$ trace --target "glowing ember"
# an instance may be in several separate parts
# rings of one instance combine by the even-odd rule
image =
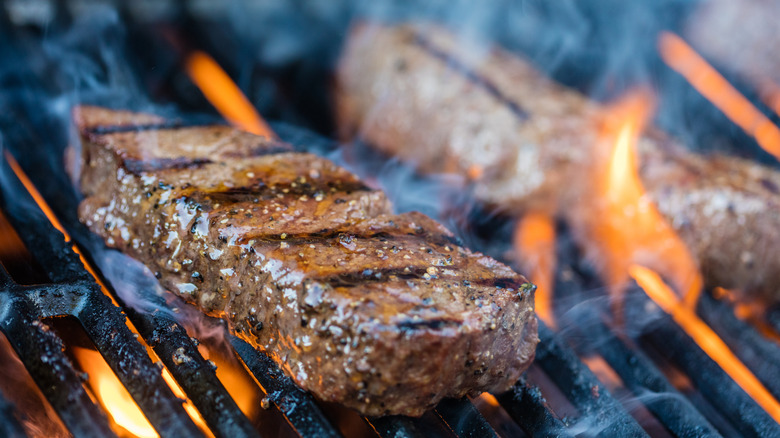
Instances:
[[[556,262],[555,249],[555,229],[553,219],[546,215],[538,213],[529,213],[523,217],[517,225],[514,238],[514,247],[523,270],[529,274],[531,279],[537,286],[535,297],[535,308],[537,316],[543,320],[549,327],[556,328],[552,303],[554,287],[554,270]]]
[[[486,404],[492,407],[496,408],[500,406],[499,403],[496,398],[492,394],[485,392],[481,394],[476,398],[481,400]]]
[[[722,340],[688,307],[682,304],[672,291],[663,281],[658,274],[644,267],[633,264],[630,268],[630,275],[656,304],[673,318],[673,319],[695,342],[711,358],[750,396],[777,421],[780,422],[780,404],[751,372],[734,354]]]
[[[646,196],[638,171],[637,146],[644,124],[650,113],[652,99],[648,93],[637,92],[629,95],[611,108],[605,120],[600,147],[604,148],[602,162],[594,166],[592,178],[595,186],[590,198],[586,200],[588,212],[574,222],[575,231],[586,236],[591,257],[598,262],[602,273],[608,281],[612,295],[620,298],[628,278],[628,267],[634,263],[653,267],[671,279],[677,289],[686,296],[686,301],[691,305],[695,304],[703,283],[697,264],[687,247],[657,210],[651,199]],[[621,311],[621,299],[613,301],[616,311]]]
[[[711,102],[731,120],[749,134],[753,136],[761,147],[769,153],[780,159],[780,129],[775,125],[721,75],[711,66],[684,41],[678,36],[669,32],[663,32],[659,38],[659,48],[661,56],[668,65],[683,76],[698,91]]]
[[[144,415],[122,384],[105,362],[99,352],[89,349],[73,347],[73,351],[81,369],[89,374],[89,385],[93,393],[109,415],[115,426],[119,426],[122,430],[116,431],[121,435],[126,436],[130,434],[135,437],[152,438],[159,436]]]
[[[212,361],[216,366],[216,371],[217,377],[228,392],[239,408],[248,418],[252,419],[256,417],[259,405],[258,400],[262,399],[263,395],[259,386],[242,365],[231,352],[217,346],[207,346],[201,343],[198,348],[202,355],[207,359]]]
[[[608,390],[614,391],[618,388],[623,387],[623,381],[610,365],[606,361],[602,356],[588,356],[581,359],[586,365],[598,378],[600,382],[604,383]]]
[[[275,137],[273,133],[239,88],[213,58],[202,52],[194,52],[187,60],[186,67],[188,74],[212,105],[232,124],[246,131],[269,138]]]

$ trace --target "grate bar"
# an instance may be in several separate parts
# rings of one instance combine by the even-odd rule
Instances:
[[[311,395],[300,388],[287,376],[279,369],[277,365],[270,357],[254,348],[246,342],[231,335],[231,343],[245,365],[255,377],[267,396],[279,409],[288,422],[301,437],[340,437],[341,435],[331,424],[322,412]]]
[[[31,252],[47,271],[54,281],[71,278],[74,273],[77,279],[90,278],[80,282],[82,292],[75,294],[82,300],[64,298],[69,291],[63,291],[61,286],[51,286],[53,305],[49,307],[47,289],[37,294],[39,307],[48,308],[50,313],[54,308],[64,311],[63,315],[70,315],[78,318],[93,343],[144,413],[157,432],[164,437],[185,433],[189,436],[198,436],[203,434],[185,411],[181,400],[176,397],[162,378],[161,369],[150,360],[145,349],[137,340],[126,324],[126,319],[119,308],[114,305],[86,271],[77,256],[40,210],[27,207],[28,212],[21,217],[11,214],[9,220]],[[8,177],[4,179],[4,195],[12,193],[17,202],[9,203],[3,195],[3,208],[7,211],[17,212],[22,204],[35,205],[31,196],[11,170],[7,162],[3,161],[3,170]],[[40,241],[39,234],[46,234],[49,238],[45,246]],[[16,192],[12,192],[9,184],[16,187]]]
[[[703,351],[695,343],[671,318],[664,314],[638,338],[641,343],[651,346],[685,373],[699,391],[710,403],[718,411],[745,437],[780,437],[780,426],[753,400]]]
[[[702,319],[714,330],[729,347],[751,370],[756,376],[776,398],[780,398],[780,350],[777,343],[764,337],[750,324],[737,318],[731,306],[718,301],[709,294],[705,293],[699,299],[697,310]]]
[[[572,403],[581,413],[594,421],[593,428],[601,430],[600,436],[631,437],[643,437],[647,435],[637,423],[608,392],[593,374],[577,357],[573,351],[559,342],[552,331],[540,320],[539,325],[540,342],[537,348],[536,357],[536,362],[566,395]]]
[[[532,437],[564,437],[573,436],[567,431],[563,422],[552,413],[538,387],[529,385],[524,374],[511,390],[497,396],[496,397],[500,404],[513,420],[527,433]]]
[[[196,407],[215,436],[227,438],[254,437],[260,436],[217,377],[214,369],[203,357],[195,344],[187,334],[184,328],[171,318],[158,315],[145,315],[126,306],[128,316],[143,337],[150,345]],[[174,357],[181,358],[177,361]]]
[[[74,436],[85,437],[111,437],[115,436],[109,427],[107,417],[92,400],[82,385],[82,376],[76,371],[64,352],[62,341],[44,324],[35,316],[34,307],[21,295],[19,290],[11,291],[12,286],[6,286],[0,294],[0,325],[8,340],[51,405]]]
[[[409,417],[399,416],[387,416],[383,417],[369,417],[365,419],[368,423],[381,438],[425,438],[426,436],[415,424],[415,420]]]
[[[594,352],[603,358],[618,375],[625,386],[637,396],[642,396],[651,391],[664,396],[650,398],[644,397],[643,404],[669,432],[678,437],[717,437],[721,435],[692,404],[670,384],[663,374],[646,355],[629,345],[615,334],[617,332],[607,323],[610,310],[606,302],[596,301],[588,306],[573,307],[568,317],[576,321],[588,322],[582,326],[573,325],[567,336],[571,345],[577,345],[580,353]],[[584,295],[583,288],[574,275],[562,276],[560,268],[555,282],[562,295],[575,297]]]
[[[471,402],[466,397],[459,399],[443,399],[435,409],[436,414],[440,417],[451,431],[458,437],[470,438],[485,437],[498,437],[492,427]]]
[[[720,437],[719,433],[689,401],[673,387],[647,356],[629,346],[615,335],[604,322],[599,321],[588,325],[588,333],[583,335],[591,337],[591,344],[596,352],[608,363],[621,379],[624,385],[637,396],[646,395],[647,390],[662,396],[642,400],[645,407],[675,436],[683,438],[710,437]]]

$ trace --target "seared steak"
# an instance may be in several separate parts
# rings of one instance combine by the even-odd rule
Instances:
[[[438,27],[363,25],[355,28],[349,38],[337,72],[336,107],[341,134],[345,139],[357,134],[382,151],[414,164],[424,172],[450,172],[464,175],[479,200],[514,214],[534,210],[579,220],[575,205],[589,194],[594,160],[604,156],[598,145],[605,112],[599,104],[544,77],[525,60],[496,48],[477,50]],[[658,130],[650,129],[639,142],[639,169],[644,187],[672,228],[679,234],[697,260],[708,285],[736,289],[754,296],[780,299],[780,216],[775,213],[780,206],[780,173],[760,164],[733,157],[707,156],[692,153]]]
[[[420,213],[393,214],[384,193],[365,186],[357,177],[321,157],[293,151],[288,145],[223,126],[182,127],[153,116],[81,106],[73,112],[82,140],[81,188],[85,197],[79,208],[79,218],[110,245],[145,263],[156,274],[162,285],[208,313],[228,319],[232,332],[273,356],[299,385],[326,401],[339,402],[369,415],[399,414],[420,415],[442,398],[507,389],[531,363],[537,342],[537,322],[533,312],[533,287],[525,278],[492,259],[462,247],[448,230]]]

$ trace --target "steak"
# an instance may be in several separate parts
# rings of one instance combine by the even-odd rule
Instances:
[[[538,339],[533,304],[533,284],[492,258],[465,249],[446,228],[420,213],[394,214],[384,193],[367,187],[356,176],[323,158],[293,150],[289,145],[224,126],[182,126],[151,115],[84,106],[74,109],[74,118],[82,139],[81,189],[85,197],[79,207],[79,219],[111,246],[145,263],[164,287],[210,314],[228,320],[231,332],[272,356],[299,385],[323,400],[341,403],[368,415],[402,414],[418,416],[444,398],[507,390],[532,361]]]
[[[599,148],[599,129],[605,122],[605,109],[598,103],[541,75],[528,61],[496,48],[474,48],[441,28],[407,25],[391,26],[363,24],[352,30],[338,67],[335,94],[336,111],[341,135],[345,140],[357,135],[383,152],[409,162],[425,173],[459,173],[479,201],[513,215],[536,210],[566,218],[576,224],[583,216],[576,206],[592,192],[594,161],[605,155]],[[750,299],[757,297],[777,301],[780,297],[780,216],[775,213],[780,205],[780,172],[740,157],[695,154],[655,128],[649,128],[638,143],[639,172],[645,190],[667,222],[685,242],[698,263],[707,285],[735,289]]]

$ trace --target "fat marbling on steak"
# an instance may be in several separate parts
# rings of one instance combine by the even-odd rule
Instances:
[[[79,208],[79,218],[108,244],[145,263],[165,287],[209,314],[228,319],[232,332],[269,353],[300,386],[324,400],[338,402],[369,415],[401,414],[418,416],[444,398],[508,389],[532,361],[537,343],[537,322],[533,310],[533,287],[525,278],[495,260],[465,248],[441,225],[419,213],[393,214],[385,193],[368,188],[354,175],[323,158],[291,150],[290,146],[224,126],[181,127],[151,115],[83,106],[73,111],[82,142],[80,185],[85,197]]]

